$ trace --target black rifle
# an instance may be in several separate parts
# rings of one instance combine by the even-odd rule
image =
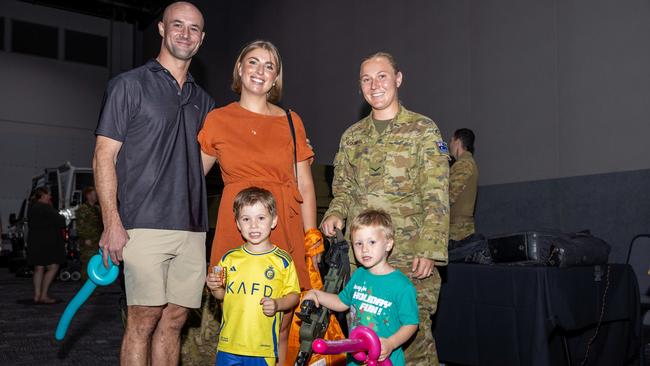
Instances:
[[[311,357],[312,353],[312,343],[315,339],[323,337],[329,325],[330,315],[330,310],[322,306],[317,308],[313,300],[306,300],[302,302],[300,311],[296,314],[302,321],[299,333],[300,347],[294,366],[305,366]],[[328,269],[323,282],[323,291],[338,294],[349,279],[350,275],[350,266],[348,252],[349,246],[343,237],[341,231],[337,229],[335,237],[326,238],[329,243],[329,247],[325,253],[322,261]]]

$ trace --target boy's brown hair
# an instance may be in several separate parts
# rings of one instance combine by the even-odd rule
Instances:
[[[275,200],[271,192],[265,189],[257,187],[250,187],[241,191],[236,195],[233,206],[233,210],[235,219],[239,219],[239,215],[243,207],[252,206],[259,202],[267,209],[271,217],[276,217],[277,213],[276,204]]]
[[[377,209],[367,209],[355,217],[352,221],[350,228],[351,237],[353,237],[355,232],[362,227],[378,227],[382,229],[386,238],[390,240],[394,239],[394,228],[391,217],[387,212]]]

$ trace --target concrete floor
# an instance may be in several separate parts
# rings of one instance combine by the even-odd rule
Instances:
[[[98,288],[95,293],[80,309],[72,321],[63,342],[55,341],[54,334],[57,323],[67,304],[82,286],[82,282],[65,282],[55,281],[52,286],[50,296],[61,300],[59,304],[47,305],[32,305],[32,285],[31,278],[20,278],[11,273],[5,268],[0,268],[0,366],[21,365],[27,366],[64,365],[94,365],[99,366],[119,364],[119,351],[123,330],[118,303],[120,295],[120,290],[117,284]],[[646,365],[650,365],[650,344],[645,349]]]
[[[49,295],[62,301],[52,305],[32,305],[32,285],[31,278],[20,278],[11,273],[5,268],[0,268],[0,365],[115,365],[119,364],[119,351],[123,330],[118,303],[120,292],[119,286],[115,284],[97,289],[94,294],[79,310],[71,323],[64,340],[60,342],[55,340],[54,334],[57,323],[67,304],[81,287],[82,282],[54,282]]]

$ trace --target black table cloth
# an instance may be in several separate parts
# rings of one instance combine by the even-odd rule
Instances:
[[[434,331],[440,360],[466,365],[497,366],[516,365],[529,366],[566,365],[569,358],[572,365],[579,365],[587,357],[586,365],[626,365],[633,359],[639,347],[639,290],[633,271],[628,265],[618,264],[565,268],[451,263],[446,270],[446,278],[442,285],[438,310],[434,320]]]

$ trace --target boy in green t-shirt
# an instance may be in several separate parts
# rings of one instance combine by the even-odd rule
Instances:
[[[223,300],[223,318],[219,337],[218,350],[215,364],[221,366],[233,365],[256,366],[276,365],[279,332],[282,321],[283,312],[293,308],[298,304],[300,288],[295,267],[291,257],[288,253],[274,245],[270,240],[270,233],[277,223],[276,205],[272,194],[267,190],[255,187],[242,190],[234,199],[234,214],[238,228],[246,241],[241,247],[228,251],[219,262],[219,266],[226,269],[225,277],[221,271],[215,271],[207,276],[206,283],[212,294],[218,299]]]
[[[363,212],[354,218],[350,227],[351,240],[355,257],[361,266],[353,274],[349,282],[339,295],[313,289],[303,296],[303,300],[313,300],[317,306],[322,305],[334,311],[345,311],[350,309],[350,330],[359,325],[367,326],[376,332],[381,342],[381,351],[380,362],[389,356],[394,366],[405,365],[404,353],[401,346],[417,332],[419,322],[415,288],[407,276],[392,267],[386,260],[393,246],[394,229],[390,215],[383,211],[370,209]],[[360,365],[357,361],[348,356],[348,365]]]

